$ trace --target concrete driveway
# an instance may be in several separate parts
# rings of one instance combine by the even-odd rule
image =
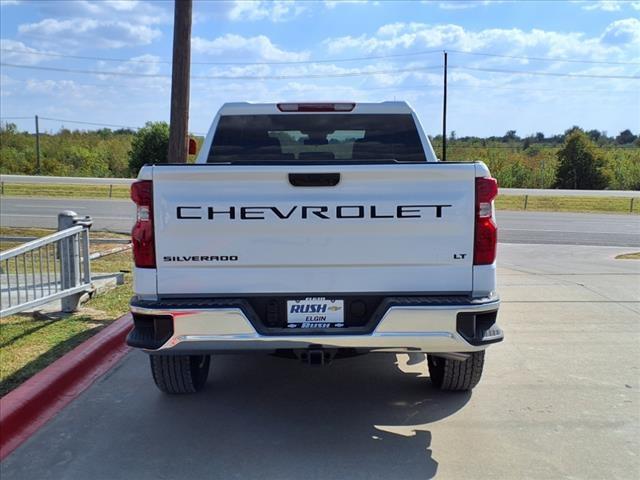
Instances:
[[[612,259],[615,255],[630,250],[607,247],[582,247],[502,244],[500,248],[500,292],[504,302],[499,316],[507,341],[489,348],[484,378],[472,394],[443,394],[432,388],[420,359],[391,355],[367,356],[341,360],[326,368],[313,368],[288,360],[259,355],[214,357],[208,386],[202,394],[184,397],[164,397],[152,384],[145,355],[135,351],[1,464],[2,479],[293,479],[378,479],[567,478],[640,479],[640,261]]]

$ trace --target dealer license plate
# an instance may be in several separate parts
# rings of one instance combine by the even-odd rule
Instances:
[[[289,328],[321,328],[344,327],[344,300],[338,300],[322,298],[308,298],[301,300],[287,300],[287,324]]]

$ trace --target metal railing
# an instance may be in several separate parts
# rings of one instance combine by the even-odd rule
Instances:
[[[54,300],[62,299],[62,311],[73,311],[77,309],[81,295],[85,292],[91,290],[91,274],[89,244],[89,235],[90,219],[81,219],[73,212],[64,212],[59,215],[60,231],[5,251],[0,253],[0,318],[5,316],[48,303]]]
[[[23,175],[3,174],[1,177],[2,182],[9,184],[60,184],[69,185],[73,184],[88,185],[130,185],[137,180],[134,178],[107,178],[85,177],[67,177],[55,176]]]

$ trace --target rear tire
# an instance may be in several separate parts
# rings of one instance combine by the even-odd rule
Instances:
[[[431,379],[433,385],[443,391],[470,391],[477,385],[482,375],[485,351],[472,352],[466,361],[458,361],[429,354],[428,357],[428,366]]]
[[[169,394],[184,394],[195,393],[202,390],[207,380],[210,366],[210,355],[150,355],[150,362],[151,370],[155,384],[163,392]]]

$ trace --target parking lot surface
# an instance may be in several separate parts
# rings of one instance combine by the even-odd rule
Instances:
[[[293,479],[372,479],[573,478],[640,479],[640,261],[614,259],[615,255],[631,251],[622,248],[500,244],[499,286],[503,302],[498,320],[505,331],[506,341],[488,349],[484,378],[472,394],[444,394],[431,387],[422,358],[403,355],[372,355],[340,360],[327,367],[309,367],[293,361],[262,355],[219,356],[213,359],[209,383],[200,395],[177,397],[163,396],[152,383],[145,355],[135,351],[0,464],[2,479]]]

